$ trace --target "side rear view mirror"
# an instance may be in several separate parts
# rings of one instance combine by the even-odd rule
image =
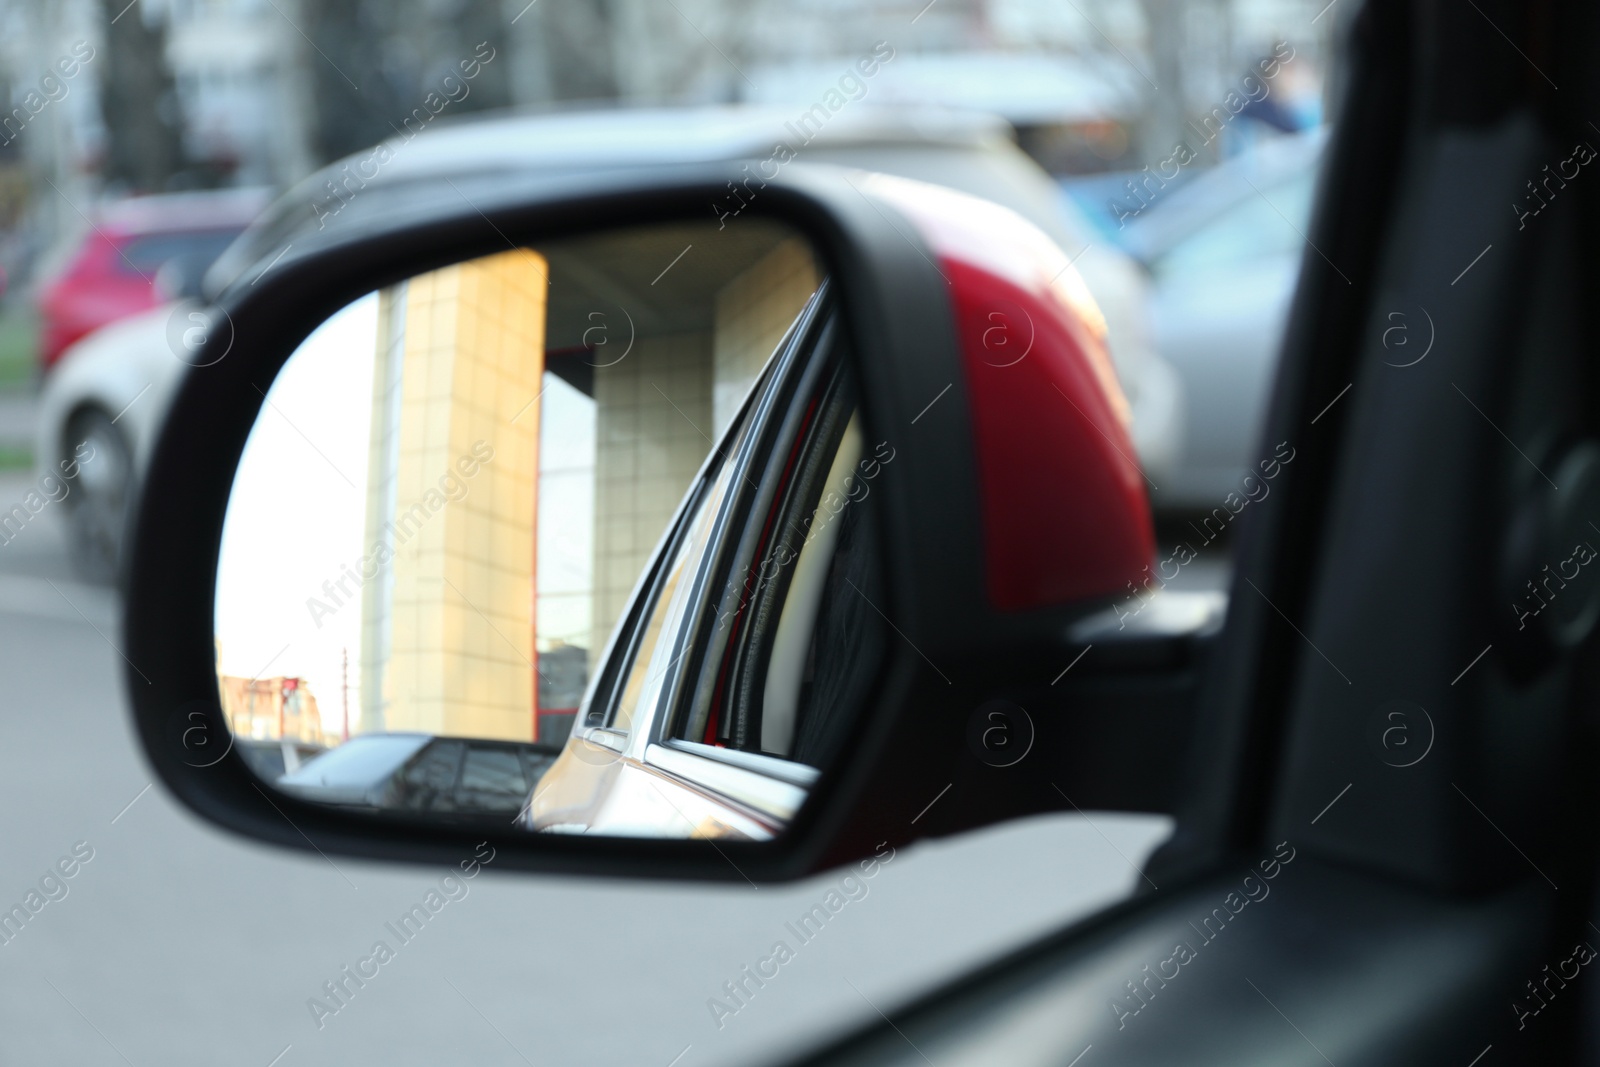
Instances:
[[[1217,611],[1152,611],[1130,628],[1128,604],[1147,589],[1153,544],[1149,511],[1099,313],[1063,252],[1017,215],[987,202],[903,179],[794,164],[735,216],[722,209],[732,175],[716,169],[463,186],[447,178],[371,186],[325,231],[293,203],[269,213],[224,260],[248,266],[220,292],[147,474],[133,535],[124,637],[139,735],[160,777],[191,809],[230,829],[294,848],[452,863],[489,840],[501,867],[615,874],[774,881],[870,856],[916,838],[1070,806],[1164,810],[1187,733],[1183,683]],[[1088,645],[1122,650],[1061,679]]]

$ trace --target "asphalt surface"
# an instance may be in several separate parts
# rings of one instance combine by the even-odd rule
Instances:
[[[34,392],[30,383],[13,387],[0,387],[0,446],[20,447],[32,447],[36,422],[34,415]]]
[[[792,1055],[1016,946],[1131,893],[1139,864],[1170,828],[1164,818],[1105,814],[1043,818],[903,850],[803,945],[784,928],[840,884],[836,874],[785,887],[710,887],[529,877],[484,870],[403,946],[386,928],[438,886],[445,871],[273,850],[228,836],[180,809],[152,779],[130,733],[124,694],[127,677],[111,594],[74,581],[64,551],[58,506],[50,506],[0,551],[0,910],[43,900],[27,923],[0,944],[0,1062],[145,1065],[507,1064],[751,1065]],[[332,1016],[308,1005],[343,968],[369,957],[380,939],[395,952]],[[713,1014],[711,997],[733,1006],[721,987],[770,954],[781,938],[795,953],[736,1013]],[[0,472],[0,511],[22,497],[30,482],[26,472]]]

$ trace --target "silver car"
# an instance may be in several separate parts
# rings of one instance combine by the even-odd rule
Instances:
[[[1268,396],[1292,296],[1303,255],[1318,255],[1306,243],[1314,181],[1326,134],[1321,130],[1273,139],[1210,170],[1155,202],[1130,225],[1125,244],[1148,265],[1152,283],[1150,298],[1156,348],[1178,373],[1185,404],[1176,459],[1151,495],[1159,510],[1210,510],[1240,488],[1242,478],[1263,457],[1253,454],[1260,444]]]

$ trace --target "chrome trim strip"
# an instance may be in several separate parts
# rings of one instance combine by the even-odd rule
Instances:
[[[705,758],[722,762],[808,789],[814,785],[822,773],[818,768],[777,757],[714,746],[678,739],[665,741],[663,746]]]
[[[783,822],[790,821],[808,796],[808,791],[800,786],[720,760],[652,743],[645,750],[645,763],[684,781],[714,792]]]

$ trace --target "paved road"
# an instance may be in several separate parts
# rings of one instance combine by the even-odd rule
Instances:
[[[34,410],[35,392],[32,383],[20,384],[0,387],[0,445],[31,448],[34,440],[35,421]]]
[[[0,1062],[144,1067],[479,1063],[660,1065],[749,1065],[803,1048],[939,981],[1131,892],[1138,863],[1167,829],[1166,820],[1133,816],[1052,817],[903,851],[719,1029],[706,1002],[787,934],[783,926],[820,902],[837,877],[782,888],[698,887],[481,874],[319,1028],[306,1002],[381,940],[397,944],[385,928],[438,886],[439,870],[281,852],[230,838],[183,811],[152,780],[127,727],[113,603],[107,593],[71,581],[57,516],[47,507],[0,555],[0,910],[21,902],[74,846],[94,854],[67,880],[48,882],[51,899],[0,950]],[[0,475],[0,503],[25,493],[26,474]]]

